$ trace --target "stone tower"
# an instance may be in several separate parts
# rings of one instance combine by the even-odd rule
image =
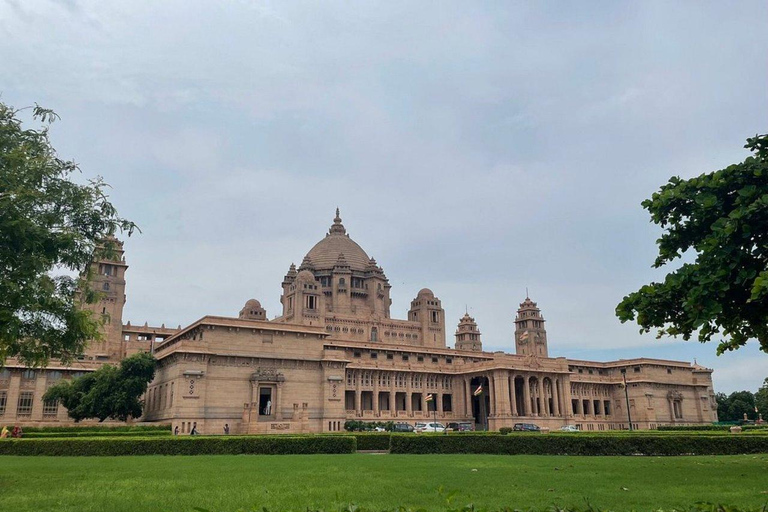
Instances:
[[[431,290],[425,288],[420,290],[416,297],[411,303],[411,308],[408,314],[408,320],[413,321],[417,321],[421,323],[423,345],[431,347],[442,348],[446,348],[445,329],[445,315],[439,299],[435,296]]]
[[[515,321],[515,336],[516,354],[521,355],[531,355],[543,357],[548,357],[547,339],[546,330],[544,326],[545,321],[537,304],[528,297],[526,297],[525,301],[520,304]]]
[[[92,311],[101,317],[104,322],[103,329],[103,339],[91,343],[86,350],[85,356],[97,360],[120,360],[126,355],[122,333],[122,323],[123,311],[126,300],[125,288],[126,284],[125,273],[128,267],[124,257],[123,242],[109,236],[95,251],[94,258],[89,267],[91,289],[98,294],[97,302],[84,305],[84,309]]]
[[[481,333],[480,332],[474,318],[470,317],[467,312],[460,320],[455,335],[455,350],[482,351]]]

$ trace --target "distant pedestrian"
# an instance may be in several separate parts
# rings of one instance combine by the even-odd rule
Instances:
[[[174,429],[174,434],[176,437],[179,433],[179,427],[177,424]]]
[[[10,432],[9,431],[7,427],[8,426],[3,426],[2,430],[0,433],[0,439],[2,439],[7,438]]]
[[[197,424],[196,422],[193,422],[193,426],[190,432],[190,435],[198,435]]]
[[[224,433],[225,435],[229,435],[230,431],[230,429],[229,425],[225,423],[224,428]]]
[[[18,426],[14,426],[11,436],[11,437],[16,438],[20,438],[23,436],[23,432],[21,427],[17,425]]]

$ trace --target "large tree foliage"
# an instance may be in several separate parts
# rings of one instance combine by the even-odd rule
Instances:
[[[681,336],[686,340],[697,334],[699,342],[708,342],[714,337],[724,336],[717,349],[718,354],[741,347],[750,339],[757,339],[763,351],[768,351],[768,135],[748,139],[746,147],[755,153],[743,162],[718,171],[685,180],[675,176],[641,205],[650,212],[652,221],[666,230],[658,241],[659,254],[652,266],[659,268],[680,258],[686,253],[695,254],[695,261],[684,264],[668,274],[663,282],[654,282],[625,297],[616,308],[616,315],[624,322],[636,319],[643,333],[655,327],[659,338],[665,335]]]
[[[81,185],[70,180],[79,167],[73,162],[60,159],[49,141],[49,126],[57,117],[55,113],[37,106],[32,109],[32,119],[41,125],[32,129],[24,129],[18,111],[0,102],[0,365],[5,358],[17,357],[29,365],[45,364],[49,358],[59,358],[66,362],[82,352],[89,340],[99,338],[103,319],[82,308],[83,303],[94,303],[98,298],[93,292],[77,293],[87,289],[88,265],[102,240],[120,230],[132,234],[134,224],[120,217],[104,193],[106,185],[99,177]]]
[[[754,394],[749,391],[740,391],[734,392],[729,395],[722,393],[716,394],[718,420],[724,422],[736,422],[744,420],[744,415],[749,420],[758,420],[758,413],[764,415],[768,414],[768,403],[765,402],[765,397],[761,398],[762,393],[768,392],[768,387],[764,386]]]
[[[139,353],[122,360],[119,366],[105,365],[93,372],[69,381],[63,381],[49,388],[44,396],[44,400],[58,400],[66,408],[70,417],[76,421],[91,418],[98,418],[101,422],[108,418],[124,421],[130,418],[141,417],[143,404],[140,398],[146,392],[148,383],[154,378],[156,361],[152,355],[145,353]]]

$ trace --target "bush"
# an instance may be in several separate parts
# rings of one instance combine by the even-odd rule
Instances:
[[[28,427],[23,427],[24,433],[39,432],[132,432],[171,431],[171,425],[167,424],[161,425],[126,425],[110,426],[106,425],[60,426]]]
[[[768,453],[768,437],[760,436],[637,436],[588,435],[574,434],[569,436],[533,435],[519,436],[515,435],[499,436],[468,435],[460,436],[392,436],[390,449],[391,453],[410,454],[455,454],[462,453],[485,454],[592,455],[718,455]]]
[[[393,436],[389,433],[356,433],[354,436],[357,442],[357,450],[375,450],[380,451],[385,450],[389,450],[390,446],[390,438]]]
[[[353,453],[356,448],[356,439],[351,436],[309,436],[301,437],[279,436],[185,436],[164,438],[152,437],[139,438],[33,439],[8,439],[0,441],[0,455],[88,456],[149,455],[164,455],[275,454],[324,454]]]
[[[672,426],[674,425],[666,426],[658,426],[656,430],[661,431],[728,431],[733,426],[738,426],[735,424],[731,425],[712,425]],[[768,430],[768,424],[764,425],[739,425],[744,430]]]
[[[506,435],[514,431],[513,430],[513,429],[509,427],[503,427],[499,429],[499,433],[502,435]]]
[[[43,438],[101,438],[110,437],[108,438],[121,437],[125,438],[132,437],[148,437],[171,436],[172,432],[169,430],[151,430],[149,431],[89,431],[83,432],[71,431],[49,432],[24,432],[23,437],[32,439]]]

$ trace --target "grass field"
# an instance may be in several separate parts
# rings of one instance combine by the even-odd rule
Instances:
[[[472,502],[479,507],[544,507],[552,504],[585,506],[586,501],[600,508],[652,510],[706,501],[743,506],[760,506],[768,501],[768,456],[635,457],[511,456],[470,455],[357,455],[140,457],[0,457],[0,509],[17,512],[45,510],[66,511],[190,511],[196,506],[219,512],[255,507],[279,510],[334,509],[352,502],[372,509],[391,509],[399,505],[439,510],[445,507],[445,499],[438,490],[459,491],[454,506]]]

